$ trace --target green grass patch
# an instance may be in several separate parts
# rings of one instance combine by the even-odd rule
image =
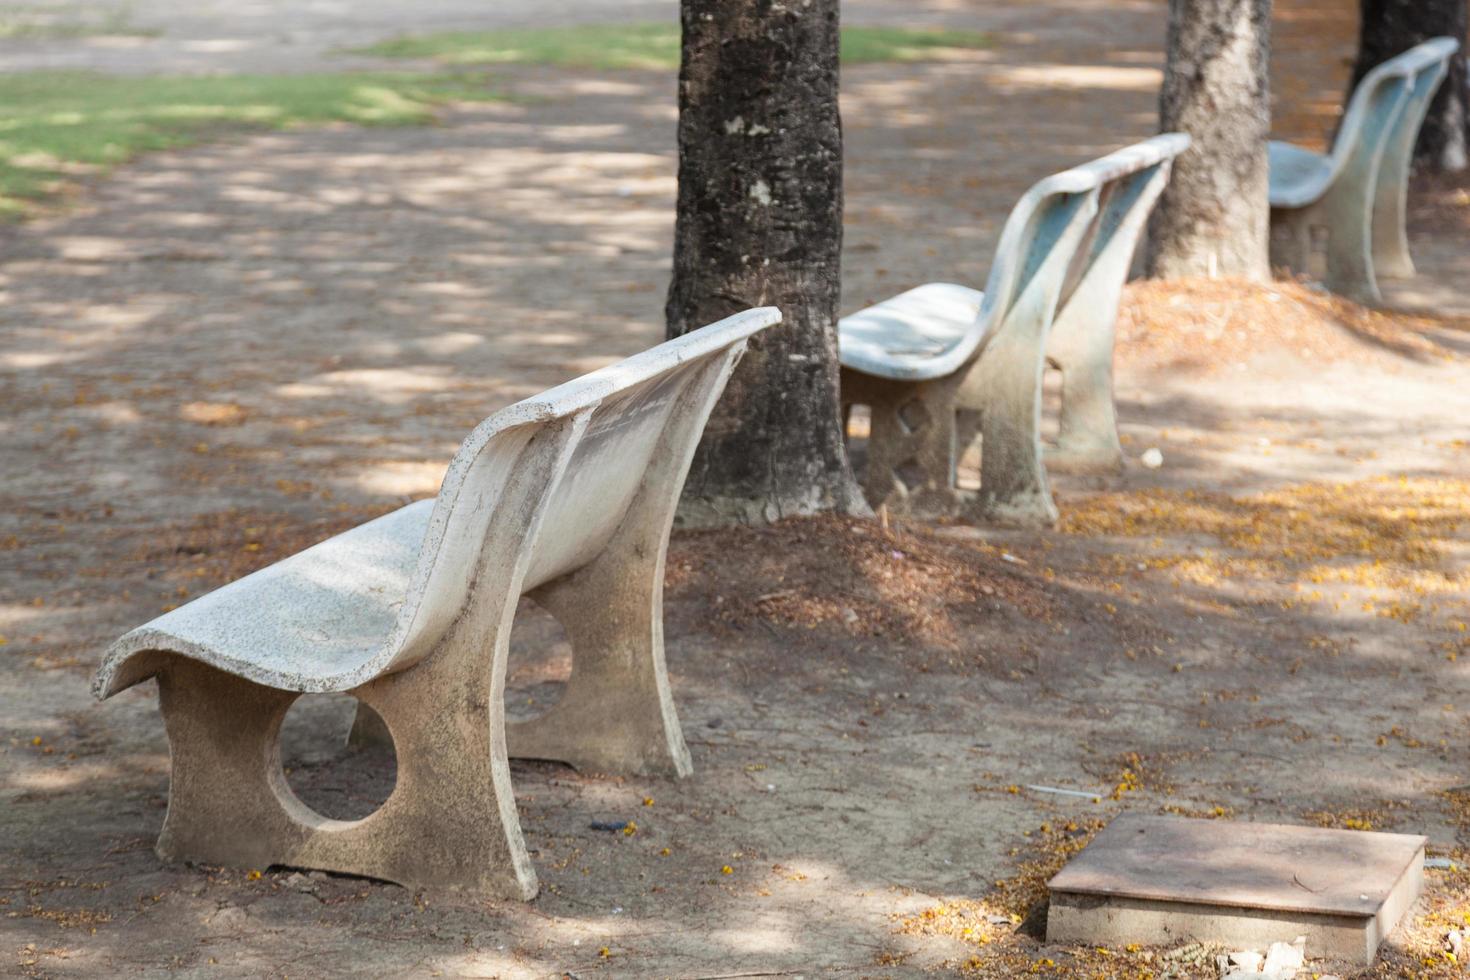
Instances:
[[[0,215],[14,216],[24,210],[26,201],[47,197],[67,175],[105,170],[148,151],[192,145],[222,132],[247,129],[276,129],[340,121],[366,125],[405,125],[431,122],[435,107],[447,101],[486,101],[500,97],[482,73],[432,75],[389,73],[280,76],[119,77],[67,72],[0,74]]]
[[[980,32],[951,29],[912,29],[873,27],[848,27],[843,30],[841,48],[843,64],[859,64],[943,60],[958,53],[989,48],[993,42],[990,36]]]
[[[474,32],[452,32],[394,38],[350,53],[381,57],[431,60],[448,65],[532,64],[604,70],[623,69],[677,69],[680,58],[680,30],[676,24],[651,23]],[[873,27],[847,27],[842,32],[842,59],[845,64],[939,60],[958,52],[987,48],[992,40],[980,32],[940,29],[912,29]]]

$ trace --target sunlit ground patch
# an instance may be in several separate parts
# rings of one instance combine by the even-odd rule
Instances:
[[[1461,550],[1470,531],[1470,480],[1384,476],[1362,481],[1331,484],[1300,484],[1245,497],[1206,491],[1154,489],[1097,495],[1077,502],[1065,511],[1060,528],[1068,534],[1149,539],[1151,547],[1143,563],[1152,568],[1172,569],[1183,578],[1207,586],[1223,579],[1250,575],[1309,587],[1339,585],[1402,590],[1416,596],[1459,595],[1467,582]],[[1137,557],[1118,555],[1112,561],[1122,569],[1136,565]],[[1325,587],[1318,598],[1329,599]]]

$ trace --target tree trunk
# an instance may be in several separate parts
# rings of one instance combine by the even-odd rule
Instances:
[[[1149,274],[1160,277],[1231,276],[1257,280],[1270,278],[1267,140],[1270,122],[1268,57],[1272,0],[1170,0],[1166,71],[1160,109],[1162,131],[1184,131],[1192,137],[1192,146],[1174,164],[1172,179],[1153,215],[1148,256]]]
[[[673,276],[666,311],[670,338],[751,306],[776,305],[784,312],[784,325],[756,336],[711,419],[688,478],[679,517],[683,526],[762,522],[824,511],[866,511],[846,457],[839,407],[836,320],[839,300],[842,229],[842,135],[838,108],[839,44],[838,0],[783,3],[776,0],[682,0],[683,46],[680,78],[679,185]]]
[[[1372,68],[1430,38],[1449,35],[1465,42],[1470,24],[1470,5],[1464,0],[1361,0],[1359,48],[1351,83],[1353,89]],[[1450,71],[1438,91],[1419,134],[1414,162],[1432,171],[1460,171],[1470,165],[1470,78],[1462,51],[1450,59]]]

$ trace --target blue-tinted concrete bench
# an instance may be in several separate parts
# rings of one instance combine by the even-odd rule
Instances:
[[[985,292],[947,282],[924,285],[842,319],[839,328],[843,405],[868,405],[872,414],[863,484],[870,503],[910,514],[931,515],[976,509],[987,519],[1020,524],[1048,524],[1058,517],[1045,476],[1040,425],[1043,374],[1048,362],[1061,370],[1064,381],[1058,452],[1075,466],[1093,469],[1118,468],[1122,460],[1113,401],[1112,364],[1116,314],[1131,261],[1153,205],[1167,183],[1173,159],[1190,145],[1184,134],[1165,134],[1040,181],[1021,198],[1004,225]],[[978,431],[981,437],[981,484],[978,500],[956,487],[956,462]]]
[[[1406,197],[1415,144],[1429,105],[1460,45],[1454,38],[1445,37],[1429,40],[1371,70],[1355,89],[1340,124],[1331,152],[1322,155],[1285,142],[1272,141],[1269,145],[1273,266],[1307,274],[1315,250],[1314,229],[1324,229],[1326,236],[1326,286],[1334,292],[1367,304],[1382,303],[1378,277],[1403,278],[1414,275],[1405,228]]]
[[[166,859],[261,868],[274,864],[367,875],[411,886],[453,887],[493,896],[532,897],[538,888],[518,823],[506,753],[608,771],[688,774],[691,766],[664,671],[662,593],[665,551],[678,497],[706,420],[751,335],[780,322],[777,310],[764,308],[733,317],[501,410],[472,431],[453,460],[436,499],[410,505],[229,584],[126,634],[111,647],[94,679],[101,699],[156,677],[172,760],[169,807],[157,850]],[[284,779],[279,751],[279,728],[291,704],[304,692],[350,692],[385,724],[398,754],[397,783],[383,807],[360,821],[327,820],[299,801]],[[561,621],[574,648],[574,669],[563,696],[545,716],[507,730],[502,708],[509,635],[517,600],[529,594]]]

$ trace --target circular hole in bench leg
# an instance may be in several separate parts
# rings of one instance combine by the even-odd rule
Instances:
[[[370,815],[386,801],[396,782],[396,757],[390,739],[375,741],[350,751],[346,744],[359,701],[348,694],[305,694],[295,701],[283,722],[280,735],[281,760],[286,781],[298,799],[321,816],[339,820],[358,820]]]
[[[572,648],[561,623],[533,600],[523,597],[518,605],[509,642],[509,657],[506,679],[506,720],[510,723],[529,721],[541,716],[559,700],[564,691],[572,670]]]

